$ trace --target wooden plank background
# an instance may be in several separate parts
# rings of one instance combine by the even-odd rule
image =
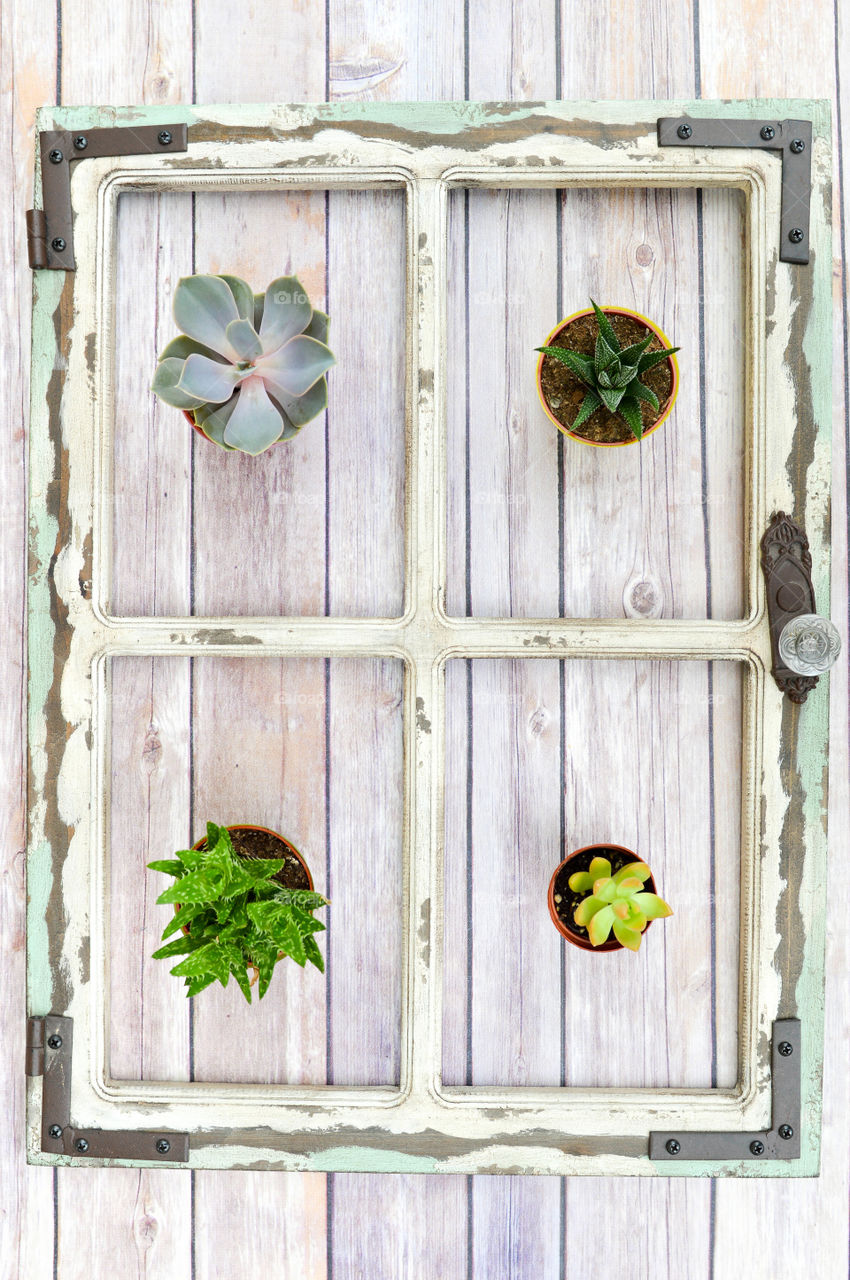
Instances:
[[[847,914],[850,902],[838,875],[830,884],[823,1171],[820,1181],[581,1180],[32,1169],[23,1164],[24,908],[24,777],[22,768],[24,471],[30,287],[23,216],[31,197],[33,110],[43,103],[364,99],[831,96],[836,104],[834,619],[846,624],[844,198],[840,124],[847,29],[839,7],[815,0],[800,57],[798,12],[789,0],[611,3],[591,9],[512,0],[375,5],[256,2],[242,13],[213,0],[116,3],[97,17],[81,0],[6,2],[0,14],[5,261],[15,264],[3,300],[2,370],[2,589],[10,620],[0,640],[7,713],[0,719],[3,963],[0,967],[0,1075],[9,1139],[0,1156],[0,1273],[4,1278],[294,1276],[336,1280],[554,1280],[600,1270],[631,1278],[775,1277],[802,1263],[819,1280],[848,1274]],[[451,203],[450,610],[475,614],[730,617],[740,614],[739,207],[729,194],[457,192]],[[447,817],[447,960],[444,1075],[450,1082],[728,1083],[735,1063],[736,780],[741,686],[728,664],[573,664],[457,662],[449,668],[451,786]],[[118,1075],[379,1082],[398,1071],[399,672],[388,662],[120,660],[114,664],[113,989],[112,1067]],[[394,193],[128,198],[122,211],[114,611],[398,613],[402,594],[401,301],[403,212]],[[144,392],[154,356],[170,331],[170,292],[180,273],[230,268],[260,285],[291,266],[330,314],[338,361],[330,414],[260,467],[195,443]],[[242,804],[303,846],[331,899],[328,982],[281,975],[279,1003],[249,1012],[227,993],[187,1004],[145,959],[162,919],[140,864],[193,833],[214,803],[223,819],[246,817]],[[535,404],[527,349],[590,293],[646,309],[687,349],[677,417],[649,447],[602,455],[552,438]],[[650,851],[666,893],[681,906],[713,889],[715,910],[687,933],[658,925],[637,968],[618,956],[605,975],[578,968],[530,912],[564,839],[574,847],[597,835],[601,815],[623,842]],[[847,682],[844,662],[832,674],[832,862],[847,859]],[[666,999],[639,1031],[640,1053],[624,1054],[616,1030],[653,981]],[[584,1012],[589,1002],[605,1011],[589,1043]],[[649,800],[633,758],[653,780]]]

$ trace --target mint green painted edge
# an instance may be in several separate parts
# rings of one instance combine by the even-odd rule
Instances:
[[[695,1162],[653,1161],[653,1166],[660,1175],[674,1177],[818,1177],[820,1164],[824,1020],[825,930],[825,890],[820,910],[812,913],[805,944],[805,954],[796,991],[796,1008],[802,1024],[801,1107],[801,1157],[793,1161]],[[813,271],[813,307],[802,346],[810,368],[813,415],[817,428],[817,451],[826,457],[828,475],[831,446],[832,382],[832,260],[831,225],[813,210],[812,230],[813,261],[808,269]],[[828,762],[829,726],[829,677],[822,677],[801,711],[801,733],[797,764],[805,799],[803,808],[808,839],[806,854],[813,864],[813,883],[825,886],[828,873],[827,841],[819,835],[825,827],[827,799],[824,789],[824,769]],[[831,103],[827,100],[778,100],[737,103],[694,103],[689,115],[736,114],[728,107],[741,108],[740,114],[811,117],[814,136],[831,139]],[[806,523],[814,554],[812,575],[818,611],[828,617],[830,610],[830,578],[829,531]],[[830,507],[821,494],[810,495],[810,506],[816,503],[827,520]]]
[[[819,1173],[819,1154],[811,1151],[802,1153],[800,1159],[791,1161],[761,1161],[757,1160],[729,1162],[665,1161],[652,1161],[653,1167],[660,1176],[667,1177],[714,1178],[722,1177],[751,1178],[794,1178],[817,1177]]]
[[[439,1173],[441,1169],[440,1161],[432,1157],[410,1155],[396,1149],[384,1150],[373,1148],[339,1147],[327,1150],[311,1158],[308,1169],[319,1172],[419,1173]]]
[[[56,546],[59,525],[42,504],[34,509],[28,505],[28,541],[30,569],[28,584],[28,730],[31,742],[37,742],[43,731],[43,712],[52,682],[53,629],[47,580],[50,561]],[[33,273],[32,364],[29,439],[29,493],[44,493],[52,477],[53,459],[49,444],[47,391],[58,357],[53,320],[66,279],[65,272],[41,271]],[[52,884],[52,866],[50,844],[45,839],[27,850],[27,985],[28,1011],[32,1014],[45,1014],[51,1011],[52,984],[46,911]],[[37,797],[29,796],[30,806]]]
[[[228,123],[242,113],[249,118],[252,114],[304,108],[313,110],[317,116],[335,120],[401,122],[412,128],[460,132],[465,128],[489,122],[495,116],[504,120],[546,112],[562,114],[565,119],[592,116],[602,104],[610,118],[621,115],[616,108],[623,107],[623,116],[646,116],[653,121],[656,117],[685,111],[694,117],[810,117],[817,135],[829,133],[830,104],[827,99],[779,99],[735,100],[647,100],[624,103],[610,102],[541,100],[518,104],[498,101],[294,103],[288,104],[179,104],[118,106],[52,106],[39,109],[37,120],[38,129],[59,128],[72,130],[124,124],[183,122],[190,124],[207,117],[207,112],[228,117]]]

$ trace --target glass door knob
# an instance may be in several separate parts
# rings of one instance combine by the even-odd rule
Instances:
[[[840,651],[841,643],[839,632],[830,620],[816,614],[803,614],[792,619],[784,626],[779,639],[779,654],[786,667],[799,675],[815,676],[825,672],[834,664]]]

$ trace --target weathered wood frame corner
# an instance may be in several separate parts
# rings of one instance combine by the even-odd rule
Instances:
[[[71,172],[76,272],[39,270],[34,277],[32,409],[30,424],[28,1013],[72,1018],[75,1048],[69,1106],[77,1130],[186,1130],[190,1167],[574,1174],[813,1175],[818,1170],[822,1052],[827,725],[827,680],[798,708],[773,683],[758,542],[774,510],[791,512],[810,537],[818,609],[828,614],[831,288],[829,114],[824,102],[701,103],[365,104],[274,107],[50,108],[40,114],[39,127],[73,130],[186,122],[190,141],[186,154],[87,159]],[[489,620],[448,616],[444,606],[446,574],[446,195],[455,187],[738,187],[745,196],[746,615],[735,621],[585,619]],[[745,664],[738,1081],[732,1090],[443,1087],[440,1078],[445,664],[452,657],[722,659]],[[117,1081],[107,1071],[109,919],[106,842],[109,661],[116,654],[184,654],[400,657],[405,667],[405,868],[401,1081],[397,1089]],[[330,187],[401,187],[407,203],[407,434],[405,604],[401,618],[118,618],[109,613],[116,211],[120,193],[141,190],[262,190]],[[781,164],[769,151],[659,147],[656,120],[682,114],[733,119],[812,119],[811,262],[784,264],[778,254]],[[771,1125],[773,1023],[800,1019],[797,1055],[801,1093],[799,1156],[782,1160],[770,1144],[763,1158],[649,1159],[651,1132],[767,1132]],[[28,1079],[28,1158],[35,1163],[93,1163],[42,1137],[42,1076]],[[143,1160],[118,1156],[100,1163],[137,1164]]]

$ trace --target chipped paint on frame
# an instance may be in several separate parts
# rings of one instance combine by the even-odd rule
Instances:
[[[77,1124],[123,1128],[159,1126],[191,1131],[191,1167],[687,1176],[799,1176],[818,1172],[822,1056],[827,707],[826,678],[802,709],[789,707],[769,676],[770,648],[756,545],[773,510],[792,510],[811,540],[818,608],[828,612],[831,263],[829,220],[830,134],[828,103],[771,100],[758,102],[322,104],[315,106],[48,108],[38,126],[76,129],[184,119],[190,128],[186,155],[85,160],[71,179],[78,271],[35,273],[30,447],[28,1012],[69,1014],[76,1020],[71,1112]],[[455,186],[739,186],[746,196],[747,377],[746,382],[747,529],[745,617],[729,622],[454,618],[445,613],[445,300],[447,192]],[[726,658],[746,665],[744,751],[738,1084],[729,1090],[501,1088],[446,1088],[439,1079],[442,907],[441,850],[446,661],[457,656]],[[328,1088],[119,1081],[106,1075],[106,852],[108,657],[175,653],[393,656],[405,662],[405,905],[401,1082],[398,1088]],[[330,186],[403,187],[407,202],[407,372],[406,597],[400,618],[117,618],[110,616],[110,510],[115,212],[121,191],[319,188]],[[657,148],[655,120],[684,112],[692,115],[810,117],[813,123],[812,263],[808,268],[778,263],[780,165],[770,154]],[[803,1155],[794,1162],[652,1165],[646,1153],[650,1129],[761,1128],[770,1112],[769,1033],[774,1017],[799,1016],[803,1023]],[[28,1157],[37,1163],[70,1162],[39,1151],[40,1084],[28,1082]]]

